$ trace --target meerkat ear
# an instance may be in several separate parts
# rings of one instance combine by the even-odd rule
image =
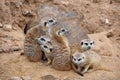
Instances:
[[[71,56],[73,60],[73,58],[75,57]]]
[[[84,59],[86,57],[81,57]]]

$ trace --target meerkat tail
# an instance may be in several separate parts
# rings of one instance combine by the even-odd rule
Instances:
[[[109,69],[104,67],[100,67],[95,70],[102,70],[111,72],[113,71]]]

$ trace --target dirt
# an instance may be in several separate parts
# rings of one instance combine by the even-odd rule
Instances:
[[[0,80],[7,80],[11,78],[12,77],[21,77],[26,78],[24,77],[29,77],[33,80],[119,80],[120,78],[120,1],[118,0],[1,0],[0,5],[0,57]],[[81,25],[85,30],[88,34],[91,39],[95,40],[95,45],[94,50],[99,53],[102,57],[102,66],[103,66],[112,70],[111,72],[100,70],[89,73],[87,73],[82,77],[74,72],[73,70],[67,71],[58,71],[52,68],[50,67],[52,66],[47,66],[43,63],[39,62],[29,62],[25,56],[24,55],[20,55],[23,50],[24,46],[23,45],[25,36],[24,32],[24,28],[30,24],[31,23],[36,24],[39,20],[39,16],[38,9],[41,4],[47,4],[47,3],[59,5],[64,5],[67,9],[67,7],[71,8],[84,15],[83,21],[81,21]],[[24,79],[27,80],[31,80],[29,79]],[[48,75],[47,77],[45,76]]]

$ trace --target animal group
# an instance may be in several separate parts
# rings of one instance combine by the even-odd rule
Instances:
[[[29,61],[34,61],[32,62],[41,61],[46,63],[46,66],[51,65],[54,69],[63,71],[67,71],[73,69],[74,71],[82,76],[85,74],[83,73],[85,73],[97,70],[97,69],[101,69],[100,64],[101,60],[101,56],[91,49],[95,46],[94,45],[95,42],[89,38],[86,32],[78,25],[74,27],[73,26],[75,25],[68,21],[72,20],[70,19],[76,19],[76,17],[74,18],[73,17],[69,19],[70,18],[66,19],[67,18],[60,20],[54,19],[53,17],[49,16],[50,17],[46,16],[42,18],[41,19],[39,23],[39,24],[33,27],[29,30],[28,31],[25,38],[24,47],[24,53],[27,57]],[[80,27],[79,33],[74,29],[79,29],[78,27]],[[68,24],[64,24],[68,22],[69,22]],[[79,18],[78,21],[79,23]],[[73,37],[74,36],[76,37]]]

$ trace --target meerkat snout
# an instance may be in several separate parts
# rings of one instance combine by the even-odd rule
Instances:
[[[84,50],[88,50],[94,47],[94,41],[90,39],[83,39],[80,43],[80,45]]]

